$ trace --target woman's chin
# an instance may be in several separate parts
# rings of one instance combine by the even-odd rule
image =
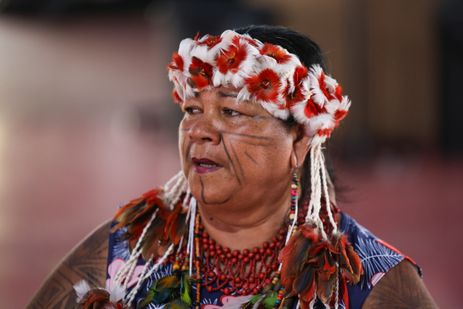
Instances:
[[[204,175],[192,174],[188,179],[190,189],[192,194],[199,203],[207,205],[218,204],[224,204],[230,201],[233,196],[233,194],[235,187],[233,184],[233,180],[228,180],[222,176],[218,177],[212,174],[208,175]]]

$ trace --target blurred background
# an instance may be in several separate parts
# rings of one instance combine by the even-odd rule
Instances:
[[[309,35],[321,45],[329,61],[330,70],[353,101],[350,115],[329,145],[342,192],[340,206],[379,236],[414,258],[424,268],[424,280],[441,308],[462,308],[463,302],[460,296],[463,254],[460,225],[463,214],[463,120],[463,102],[460,95],[463,82],[463,2],[459,0],[368,1],[364,0],[254,0],[250,1],[186,0],[169,1],[99,0],[1,0],[0,5],[0,308],[23,308],[46,276],[70,249],[98,225],[112,216],[118,206],[155,186],[162,184],[179,169],[176,130],[180,114],[170,97],[171,87],[166,78],[166,65],[181,38],[199,33],[219,33],[226,29],[251,24],[276,24],[288,26]]]

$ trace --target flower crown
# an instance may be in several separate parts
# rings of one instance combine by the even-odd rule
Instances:
[[[239,101],[251,100],[257,102],[272,115],[277,118],[285,120],[291,116],[299,123],[304,125],[306,134],[312,138],[311,142],[312,146],[323,143],[331,134],[333,130],[347,114],[351,103],[347,96],[342,96],[342,89],[335,79],[324,73],[320,65],[316,64],[308,68],[303,65],[298,57],[280,46],[262,42],[252,38],[247,34],[239,34],[231,30],[226,30],[219,36],[206,35],[192,39],[188,38],[181,41],[178,52],[174,53],[171,62],[168,66],[169,80],[174,83],[173,97],[176,102],[180,103],[189,98],[193,97],[195,93],[214,87],[223,86],[231,86],[240,89],[237,97]]]

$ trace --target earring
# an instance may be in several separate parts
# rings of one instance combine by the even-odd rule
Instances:
[[[291,166],[295,169],[297,169],[299,167],[297,155],[296,155],[294,151],[291,155]]]
[[[297,204],[298,203],[299,191],[299,181],[298,176],[296,171],[294,171],[292,176],[291,191],[291,208]]]

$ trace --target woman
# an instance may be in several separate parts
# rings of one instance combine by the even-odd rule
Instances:
[[[111,226],[108,255],[105,255],[107,224],[97,231],[67,259],[37,295],[31,306],[40,308],[40,300],[53,299],[49,304],[69,302],[70,285],[82,279],[75,287],[78,302],[82,308],[396,308],[436,308],[418,273],[418,268],[405,256],[370,233],[336,207],[334,187],[326,170],[322,149],[323,144],[347,113],[351,104],[335,80],[326,74],[320,49],[313,41],[286,28],[263,26],[253,26],[233,31],[226,31],[219,36],[206,36],[183,40],[169,65],[169,78],[174,84],[173,97],[185,114],[178,129],[182,171],[164,186],[150,191],[119,209]],[[90,285],[102,285],[103,273],[107,274],[106,289],[92,289]],[[108,267],[101,262],[107,257]]]

